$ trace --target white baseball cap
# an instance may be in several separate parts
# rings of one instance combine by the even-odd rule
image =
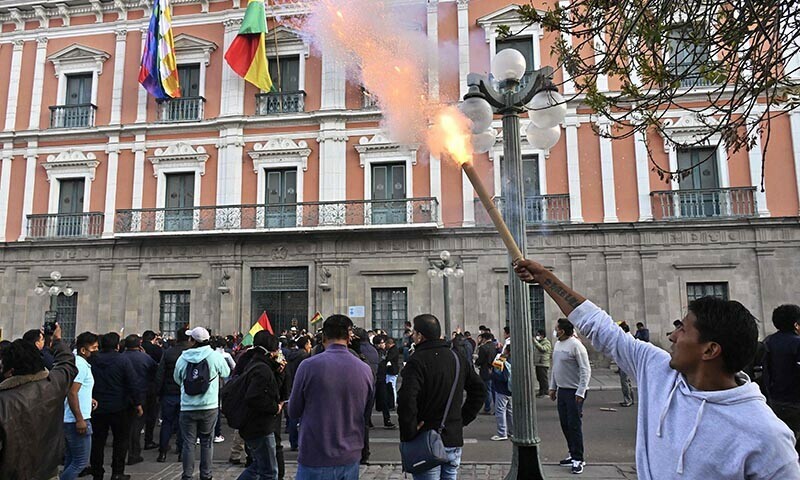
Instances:
[[[186,335],[199,342],[204,342],[210,340],[210,335],[207,329],[200,327],[196,327],[193,329],[185,331]]]

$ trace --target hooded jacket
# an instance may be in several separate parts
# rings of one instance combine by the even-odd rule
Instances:
[[[182,353],[176,364],[173,378],[180,387],[181,393],[181,411],[192,411],[217,409],[219,405],[219,391],[220,379],[228,377],[231,373],[227,362],[220,353],[212,349],[208,344],[202,347],[190,348]],[[204,394],[196,395],[187,395],[184,390],[183,382],[185,378],[187,368],[189,363],[198,363],[205,359],[208,363],[210,379],[208,389]]]
[[[74,357],[63,342],[57,340],[53,347],[55,357],[53,371],[43,370],[35,374],[12,376],[0,383],[0,480],[29,480],[49,477],[62,460],[64,400],[72,382],[78,372]]]
[[[670,354],[652,344],[636,340],[617,326],[608,314],[587,300],[569,315],[569,319],[592,343],[596,349],[609,356],[625,371],[635,375],[638,384],[640,404],[637,421],[636,461],[639,480],[664,479],[713,479],[717,480],[766,479],[800,479],[800,466],[794,446],[794,436],[787,426],[777,418],[767,405],[757,386],[745,378],[738,387],[719,391],[700,391],[689,385],[684,376],[669,366]]]
[[[249,440],[267,435],[274,432],[274,426],[276,422],[280,399],[280,386],[264,354],[252,355],[248,366],[244,371],[247,386],[244,401],[247,411],[245,424],[239,430],[240,436],[245,440]]]
[[[188,342],[180,342],[166,350],[160,360],[157,370],[155,380],[155,387],[158,394],[162,396],[169,395],[180,395],[180,386],[174,380],[174,372],[177,361],[181,355],[188,347]]]
[[[144,400],[144,391],[140,388],[140,384],[129,358],[116,350],[99,352],[92,355],[89,360],[95,381],[93,392],[93,398],[97,400],[98,406],[93,414],[111,414],[121,412],[138,405],[142,405]]]

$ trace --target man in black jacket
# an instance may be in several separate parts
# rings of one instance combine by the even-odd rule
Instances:
[[[487,331],[479,335],[478,357],[475,362],[475,366],[479,368],[480,377],[484,382],[487,393],[483,410],[487,415],[491,410],[491,406],[493,403],[491,396],[492,389],[491,384],[492,363],[497,353],[497,346],[491,333]]]
[[[291,389],[296,371],[302,361],[310,357],[311,353],[311,339],[306,336],[301,336],[296,340],[297,349],[291,351],[287,357],[286,376],[286,381],[289,387],[289,393],[291,393]],[[287,424],[289,436],[290,447],[292,451],[298,451],[299,419],[292,419],[287,417]]]
[[[416,350],[402,371],[402,382],[398,399],[398,415],[401,441],[410,441],[422,431],[440,428],[454,380],[456,381],[456,388],[450,409],[444,422],[445,427],[441,434],[443,443],[449,456],[449,463],[420,475],[414,475],[415,480],[423,479],[456,478],[463,444],[463,428],[476,418],[486,395],[484,384],[478,375],[460,355],[453,355],[446,341],[441,339],[441,329],[438,319],[429,313],[414,317],[412,335]],[[456,380],[456,361],[460,362],[459,375]]]
[[[147,399],[148,395],[152,391],[157,365],[153,358],[143,351],[142,344],[142,338],[135,334],[130,334],[125,339],[125,350],[121,355],[130,361],[134,371],[136,379],[135,383],[139,397],[143,399]],[[141,454],[141,433],[144,428],[146,419],[144,415],[142,416],[136,416],[132,418],[127,465],[134,465],[144,460]]]
[[[176,449],[179,461],[181,460],[182,444],[182,436],[179,423],[180,405],[180,387],[173,379],[174,370],[178,359],[189,346],[188,337],[185,332],[186,328],[178,328],[176,335],[177,344],[165,351],[158,366],[155,381],[155,387],[160,397],[161,417],[162,422],[160,431],[159,446],[159,455],[156,462],[166,462],[166,455],[170,449],[169,442],[173,432],[176,436]]]
[[[800,337],[796,330],[800,320],[800,305],[786,304],[778,307],[772,312],[772,321],[778,331],[765,339],[764,344],[766,351],[764,358],[764,375],[763,379],[769,405],[778,417],[787,424],[794,433],[796,438],[800,435]],[[800,454],[800,442],[796,442],[796,449]]]
[[[150,385],[154,388],[149,389],[144,407],[145,417],[145,422],[144,449],[147,450],[157,448],[158,444],[153,441],[155,425],[159,415],[158,392],[155,388],[155,385]],[[159,343],[160,336],[151,330],[146,330],[142,335],[142,347],[145,353],[149,355],[154,361],[157,366],[163,355],[163,350]]]
[[[386,373],[387,397],[389,401],[389,408],[393,410],[396,406],[396,394],[397,376],[399,375],[400,369],[400,351],[394,339],[390,337],[386,337],[386,358],[387,366]]]
[[[92,474],[96,480],[102,480],[104,475],[104,451],[109,429],[113,432],[112,474],[111,480],[128,480],[130,476],[124,474],[125,460],[129,444],[130,431],[133,415],[143,416],[142,404],[144,397],[138,387],[137,376],[129,359],[118,352],[120,337],[117,333],[112,332],[102,336],[100,342],[100,352],[92,356],[90,363],[95,381],[93,394],[98,403],[98,408],[92,413],[93,434],[90,464]]]
[[[74,358],[67,345],[61,342],[61,329],[57,326],[53,336],[53,351],[55,355],[53,369],[48,372],[36,347],[22,340],[15,341],[0,351],[0,471],[0,480],[21,480],[49,478],[63,459],[60,446],[63,436],[64,400],[72,382],[78,372]]]

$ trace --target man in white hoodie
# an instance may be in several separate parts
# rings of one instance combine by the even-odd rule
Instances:
[[[756,385],[739,372],[755,356],[758,332],[755,319],[741,303],[706,297],[690,302],[683,324],[670,334],[671,352],[666,352],[652,344],[635,340],[618,328],[609,315],[566,285],[540,264],[529,260],[517,262],[516,273],[525,282],[539,282],[573,324],[592,342],[593,346],[616,361],[620,368],[635,375],[639,389],[636,453],[637,475],[640,480],[663,479],[713,479],[717,480],[762,479],[800,479],[800,466],[792,432],[772,413]]]

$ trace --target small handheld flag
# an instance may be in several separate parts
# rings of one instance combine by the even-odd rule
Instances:
[[[259,331],[265,330],[274,335],[272,327],[266,311],[264,311],[245,337],[242,341],[242,345],[248,346],[252,345],[254,337]]]
[[[323,317],[319,311],[318,310],[312,318],[311,318],[309,323],[312,325],[313,325],[317,323],[323,319]]]

